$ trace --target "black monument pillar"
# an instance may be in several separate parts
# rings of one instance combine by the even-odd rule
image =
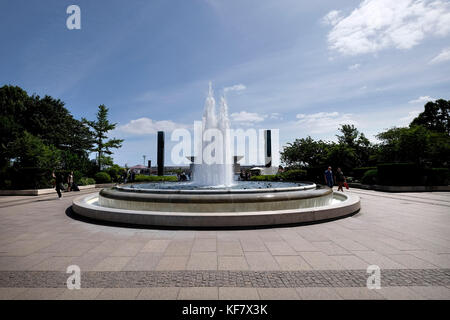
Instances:
[[[164,132],[162,131],[158,131],[157,136],[158,137],[157,144],[157,160],[158,176],[163,176],[164,174]]]
[[[271,140],[271,130],[265,130],[264,134],[265,140],[265,167],[269,168],[270,167],[272,166],[272,159]]]

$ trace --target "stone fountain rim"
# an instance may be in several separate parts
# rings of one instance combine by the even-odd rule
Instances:
[[[334,192],[333,197],[341,200],[341,202],[320,207],[310,208],[279,210],[270,211],[238,212],[211,212],[207,213],[147,211],[129,210],[104,207],[94,205],[90,202],[100,195],[97,193],[78,197],[73,200],[72,208],[75,213],[85,217],[101,221],[149,226],[193,228],[248,227],[273,226],[315,222],[324,221],[345,217],[354,214],[360,210],[360,199],[357,195],[345,193]]]

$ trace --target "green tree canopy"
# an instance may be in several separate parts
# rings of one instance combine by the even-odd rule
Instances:
[[[450,100],[439,99],[434,102],[429,102],[425,104],[424,111],[417,116],[410,124],[411,127],[419,125],[433,131],[445,133],[450,135]]]

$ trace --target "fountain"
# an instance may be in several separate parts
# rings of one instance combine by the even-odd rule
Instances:
[[[225,99],[222,95],[218,117],[217,116],[215,108],[215,101],[211,83],[209,83],[209,90],[204,109],[204,113],[202,121],[202,126],[203,132],[217,130],[220,134],[223,140],[219,147],[214,151],[218,163],[214,164],[210,164],[203,161],[199,164],[194,164],[194,171],[195,183],[201,186],[230,187],[233,185],[232,158],[230,145],[229,128],[228,107]],[[209,141],[205,141],[205,137],[203,137],[197,150],[203,151]]]
[[[98,220],[131,224],[174,227],[239,227],[283,225],[319,221],[337,218],[353,214],[360,209],[359,197],[346,193],[333,192],[332,189],[311,183],[234,181],[231,147],[229,129],[228,107],[224,96],[220,100],[219,112],[216,114],[216,103],[210,83],[202,120],[203,137],[196,148],[203,154],[195,156],[194,173],[194,181],[185,182],[130,184],[103,189],[98,193],[76,198],[72,206],[74,213]],[[202,158],[206,154],[206,159]]]

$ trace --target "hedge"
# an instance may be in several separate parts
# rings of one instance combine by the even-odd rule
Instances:
[[[253,176],[249,179],[252,181],[279,181],[280,179],[279,175],[256,175],[258,176]]]
[[[151,176],[143,175],[137,175],[136,174],[134,182],[159,182],[163,181],[172,182],[178,181],[177,177],[175,176],[161,176],[149,175]]]
[[[293,170],[288,170],[284,172],[277,174],[279,175],[281,180],[286,181],[302,181],[306,180],[307,175],[307,171],[306,170],[298,169],[291,169]]]

